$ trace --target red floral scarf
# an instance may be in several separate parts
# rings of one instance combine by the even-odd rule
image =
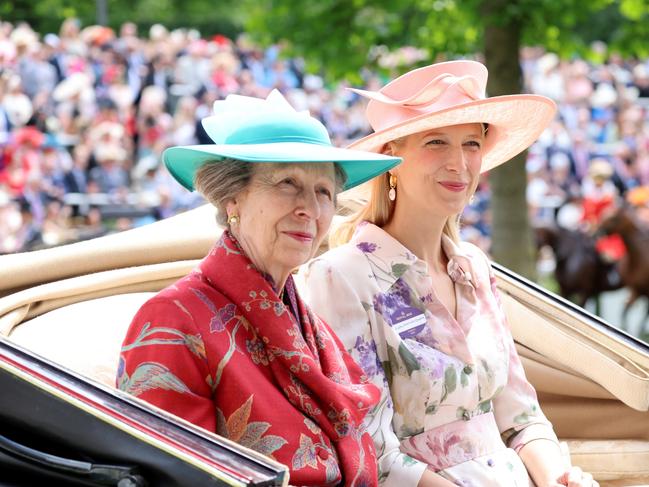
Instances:
[[[377,486],[377,464],[372,438],[364,431],[363,420],[367,412],[378,403],[380,391],[368,381],[361,368],[356,364],[335,335],[325,323],[312,313],[296,292],[292,277],[288,278],[285,288],[293,313],[282,301],[270,283],[252,264],[231,234],[226,231],[212,252],[218,263],[220,281],[210,283],[237,306],[265,346],[265,353],[274,378],[288,400],[306,416],[316,422],[335,446],[345,486]]]

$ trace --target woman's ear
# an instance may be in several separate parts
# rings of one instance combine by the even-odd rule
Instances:
[[[239,215],[239,209],[237,201],[234,199],[230,199],[226,205],[225,204],[226,214],[227,214],[226,218],[228,218],[234,215]]]
[[[382,154],[389,156],[394,156],[396,155],[395,151],[396,147],[395,143],[392,141],[385,143],[381,151]]]

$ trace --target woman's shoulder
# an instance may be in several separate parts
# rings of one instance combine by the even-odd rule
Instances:
[[[325,290],[329,293],[335,290],[341,290],[361,292],[366,289],[373,289],[372,274],[366,257],[354,244],[348,243],[329,250],[304,265],[300,270],[298,278],[298,286],[305,291],[305,296],[309,296],[310,301],[313,297],[313,293],[319,293]]]
[[[138,315],[164,315],[171,320],[175,317],[181,317],[185,320],[194,316],[194,310],[198,307],[213,311],[230,302],[225,296],[203,279],[195,271],[169,285],[148,299],[139,309]]]
[[[460,241],[459,246],[462,252],[468,257],[472,259],[480,259],[488,262],[489,258],[485,252],[481,248],[474,244],[470,242],[464,241]]]
[[[351,267],[358,266],[360,257],[364,259],[362,251],[352,242],[349,242],[337,247],[332,248],[313,259],[307,264],[307,267],[318,266],[325,268],[329,268],[348,269],[350,265]]]
[[[491,271],[491,261],[487,254],[480,248],[474,244],[469,242],[462,241],[458,244],[462,254],[471,261],[472,267],[482,276],[489,278]]]

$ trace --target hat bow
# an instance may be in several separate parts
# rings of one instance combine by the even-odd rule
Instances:
[[[459,91],[463,95],[468,98],[468,101],[481,99],[485,97],[484,90],[476,78],[470,75],[458,76],[447,73],[443,73],[428,82],[422,87],[413,93],[403,98],[396,98],[387,93],[386,86],[383,90],[375,92],[357,89],[351,89],[355,92],[373,100],[389,105],[411,108],[424,108],[437,102],[449,91]]]

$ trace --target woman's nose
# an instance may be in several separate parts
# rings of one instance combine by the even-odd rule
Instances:
[[[298,204],[296,208],[296,212],[299,216],[303,217],[307,217],[311,219],[318,219],[321,211],[319,202],[315,191],[303,191],[299,199],[298,200]]]
[[[462,171],[466,165],[466,161],[464,152],[461,146],[460,148],[455,148],[451,151],[451,155],[449,157],[446,162],[446,166],[447,170],[452,171],[458,173]]]

